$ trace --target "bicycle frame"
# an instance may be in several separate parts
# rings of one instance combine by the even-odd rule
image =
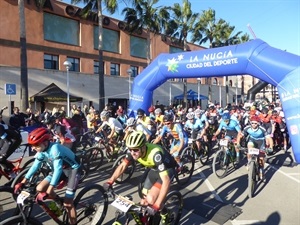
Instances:
[[[24,168],[20,166],[23,160],[25,154],[27,150],[30,146],[27,144],[22,144],[24,145],[20,145],[19,147],[24,146],[25,146],[25,147],[22,154],[18,159],[12,160],[7,160],[7,162],[14,164],[14,169],[13,167],[12,172],[16,173],[16,174],[20,172],[20,171]],[[7,178],[9,181],[10,179],[10,174],[6,173],[2,168],[2,166],[0,166],[0,179],[2,175],[3,176]]]
[[[222,147],[225,152],[226,150],[226,157],[228,157],[230,161],[228,161],[228,163],[231,162],[233,163],[235,161],[236,157],[235,149],[234,146],[233,142],[226,139],[221,139],[219,145],[220,143],[221,149]]]

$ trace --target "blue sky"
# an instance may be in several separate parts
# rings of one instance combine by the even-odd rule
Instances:
[[[204,10],[211,8],[215,10],[217,19],[221,18],[228,22],[236,28],[236,32],[241,31],[250,35],[250,38],[254,38],[249,30],[247,25],[250,25],[256,37],[263,40],[271,46],[300,56],[300,0],[190,0],[193,12],[201,13]],[[157,6],[163,5],[168,6],[172,5],[176,2],[180,3],[182,0],[160,0],[160,2]],[[121,20],[125,17],[117,13],[111,15],[104,12],[107,15]],[[120,3],[119,11],[120,13],[125,5]],[[70,0],[62,0],[65,2],[70,3]]]

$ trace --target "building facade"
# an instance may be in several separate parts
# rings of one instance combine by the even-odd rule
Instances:
[[[70,94],[82,97],[84,102],[97,107],[99,100],[99,88],[104,88],[106,102],[121,102],[126,105],[131,84],[135,76],[141,73],[147,65],[147,55],[146,48],[147,34],[142,30],[135,33],[129,33],[124,22],[115,19],[107,16],[103,16],[103,66],[105,83],[104,87],[99,87],[98,76],[99,65],[98,34],[97,16],[92,14],[87,18],[82,18],[78,7],[54,0],[46,0],[44,8],[38,9],[33,1],[25,1],[25,16],[29,97],[35,94],[53,82],[65,91],[67,87],[65,61],[71,62],[72,66],[69,71],[69,82]],[[2,0],[0,4],[1,11],[0,16],[0,89],[0,106],[6,105],[12,102],[12,106],[20,106],[20,100],[19,96],[20,84],[20,26],[18,6],[18,0]],[[151,41],[151,60],[162,53],[174,53],[183,51],[183,46],[174,39],[164,36],[151,33],[150,37]],[[174,96],[182,93],[182,80],[176,79],[165,84],[155,90],[153,102],[159,100],[163,104],[170,104]],[[212,78],[212,102],[222,101],[225,106],[225,82],[223,77]],[[188,79],[188,89],[196,90],[200,87],[202,95],[208,95],[207,79],[201,78],[200,80],[194,79]],[[17,95],[7,96],[1,90],[7,84],[16,84]],[[228,89],[230,102],[237,94],[234,85]],[[203,47],[188,43],[188,51],[203,50]],[[36,103],[32,102],[30,106],[41,107]],[[133,72],[129,78],[128,69]],[[60,102],[49,105],[65,104]],[[240,95],[240,83],[238,90]]]

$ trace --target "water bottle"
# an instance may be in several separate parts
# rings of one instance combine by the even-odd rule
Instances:
[[[54,212],[57,217],[58,215],[58,217],[62,215],[62,210],[58,207],[56,202],[55,201],[51,201],[48,206],[49,206],[49,209],[53,212]]]

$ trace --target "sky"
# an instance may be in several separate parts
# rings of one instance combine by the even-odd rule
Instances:
[[[300,0],[188,0],[191,2],[193,13],[199,13],[210,8],[215,10],[217,20],[221,18],[228,22],[231,26],[235,26],[235,32],[241,31],[249,34],[251,39],[258,38],[264,41],[271,46],[300,56]],[[125,4],[120,4],[118,12],[112,15],[104,11],[103,13],[108,16],[123,20],[124,16],[120,13],[125,6]],[[171,6],[175,3],[181,3],[181,0],[162,0],[155,6]],[[72,1],[70,0],[62,0],[68,4]],[[202,46],[207,47],[208,43]],[[78,5],[79,7],[83,7],[83,5]],[[253,32],[250,31],[249,27],[251,28]]]

